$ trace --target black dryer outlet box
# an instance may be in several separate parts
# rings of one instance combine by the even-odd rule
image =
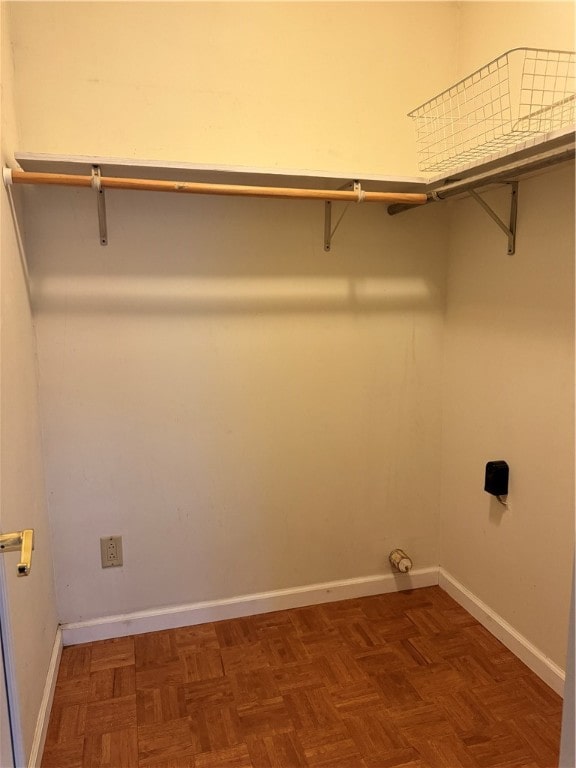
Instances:
[[[484,491],[496,496],[506,496],[508,493],[509,468],[507,463],[501,459],[497,461],[491,461],[486,464]]]

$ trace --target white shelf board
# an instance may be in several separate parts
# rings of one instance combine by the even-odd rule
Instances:
[[[425,192],[428,181],[422,177],[389,176],[351,173],[333,173],[325,171],[215,165],[91,156],[74,156],[17,152],[14,157],[23,171],[90,175],[92,166],[99,165],[102,175],[125,178],[149,178],[180,181],[316,189],[337,189],[358,180],[364,190],[400,192]]]
[[[476,165],[468,165],[431,178],[373,174],[339,173],[317,170],[262,168],[92,156],[81,156],[20,152],[15,152],[15,159],[23,171],[90,175],[92,166],[99,165],[103,176],[126,178],[150,178],[166,180],[315,189],[339,189],[359,180],[363,189],[396,192],[429,192],[474,179],[483,186],[501,182],[501,171],[509,172],[510,181],[523,175],[524,167],[529,168],[535,159],[542,158],[544,167],[573,158],[575,137],[574,128],[567,128],[529,140],[498,155],[492,155]]]

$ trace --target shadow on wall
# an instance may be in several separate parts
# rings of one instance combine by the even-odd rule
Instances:
[[[508,500],[505,507],[495,496],[489,496],[489,520],[493,525],[500,526],[506,513],[510,511]]]
[[[335,236],[331,253],[323,250],[324,207],[320,202],[202,198],[189,199],[159,194],[118,192],[108,195],[109,246],[99,246],[95,202],[87,190],[27,189],[23,191],[34,310],[38,312],[179,314],[322,313],[366,313],[437,308],[443,303],[443,267],[436,256],[443,251],[436,245],[428,251],[423,244],[438,239],[443,229],[440,212],[421,211],[402,217],[389,218],[384,206],[350,204]],[[334,206],[333,222],[337,222],[345,206]]]

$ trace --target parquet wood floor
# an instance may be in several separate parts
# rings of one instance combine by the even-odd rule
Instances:
[[[546,768],[557,767],[562,700],[439,587],[351,600],[69,647],[63,653],[42,765],[46,768],[291,768]]]

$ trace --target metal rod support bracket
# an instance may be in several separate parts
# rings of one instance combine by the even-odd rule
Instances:
[[[328,253],[331,249],[331,238],[332,234],[331,229],[331,208],[332,204],[331,201],[325,201],[324,208],[324,250]]]
[[[507,182],[511,189],[510,206],[509,225],[506,225],[482,197],[474,190],[470,188],[469,193],[504,232],[507,236],[508,240],[508,255],[513,255],[515,252],[517,217],[518,181]]]
[[[325,201],[324,237],[324,250],[327,252],[331,251],[331,241],[348,208],[348,203],[345,208],[333,229],[331,223],[332,205],[331,201]],[[357,194],[357,203],[363,202],[365,197],[365,193],[362,189],[359,181],[352,181],[354,182],[349,182],[338,188],[341,190],[352,188]]]
[[[0,534],[0,554],[5,552],[14,551],[21,551],[20,561],[17,566],[17,576],[25,576],[29,574],[31,567],[32,551],[34,548],[34,529],[23,529],[25,530],[7,534]]]
[[[96,190],[97,200],[97,206],[99,229],[100,244],[105,247],[108,243],[106,211],[104,191],[101,185],[101,174],[99,166],[92,166],[92,187]]]

